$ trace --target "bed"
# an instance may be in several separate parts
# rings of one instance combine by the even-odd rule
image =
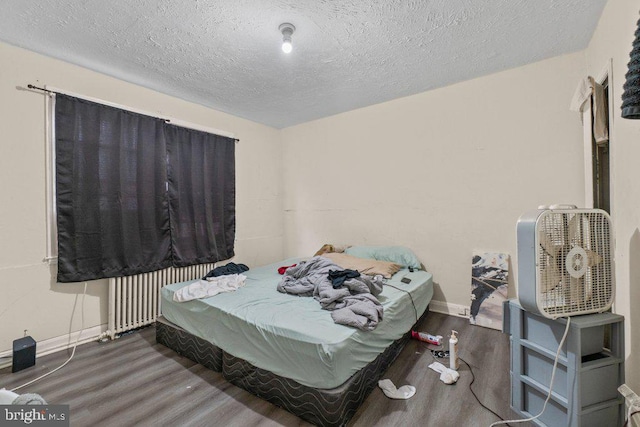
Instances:
[[[278,272],[279,267],[299,264],[307,259],[291,258],[273,264],[251,269],[243,274],[247,277],[245,285],[236,291],[187,302],[176,302],[173,298],[174,293],[193,282],[175,283],[162,289],[162,314],[157,323],[157,341],[191,359],[223,374],[228,381],[317,425],[345,425],[401,350],[408,339],[408,333],[427,313],[433,290],[431,274],[423,270],[402,268],[387,280],[378,298],[384,310],[383,318],[373,330],[366,331],[334,323],[328,310],[323,310],[315,299],[300,297],[278,292],[276,288],[282,277]]]

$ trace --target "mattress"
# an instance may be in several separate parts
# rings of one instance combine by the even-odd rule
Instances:
[[[166,319],[194,335],[212,343],[226,352],[257,367],[313,388],[330,389],[339,386],[372,361],[411,327],[427,308],[433,294],[432,276],[429,272],[401,270],[392,277],[378,298],[384,307],[383,319],[374,331],[363,331],[333,323],[329,311],[323,310],[315,299],[294,296],[277,292],[276,287],[282,276],[277,273],[278,267],[301,262],[299,257],[246,271],[247,280],[245,286],[234,292],[182,303],[173,301],[173,293],[194,281],[172,284],[162,289],[162,313]],[[409,284],[401,282],[403,277],[411,279]]]

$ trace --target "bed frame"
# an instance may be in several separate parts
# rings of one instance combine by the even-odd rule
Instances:
[[[227,381],[249,392],[282,408],[315,425],[324,426],[345,426],[371,391],[376,387],[377,382],[402,350],[410,338],[410,331],[394,342],[373,361],[356,373],[343,384],[333,389],[319,389],[303,385],[293,380],[276,375],[266,370],[256,367],[244,360],[230,354],[209,342],[193,335],[160,316],[156,323],[156,341],[175,351],[179,354],[214,371],[221,372]],[[429,311],[428,307],[412,329],[416,327],[427,315]]]

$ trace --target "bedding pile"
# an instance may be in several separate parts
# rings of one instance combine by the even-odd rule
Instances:
[[[322,256],[315,256],[308,261],[304,261],[294,267],[288,268],[276,289],[280,292],[305,297],[314,297],[320,304],[323,309],[332,311],[331,316],[335,323],[353,327],[366,331],[374,330],[383,317],[383,307],[376,297],[383,291],[383,279],[381,275],[372,276],[364,275],[347,279],[341,287],[335,289],[329,276],[330,271],[343,270],[339,265]]]

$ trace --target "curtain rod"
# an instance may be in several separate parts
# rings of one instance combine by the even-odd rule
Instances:
[[[71,95],[61,92],[49,89],[36,86],[32,84],[28,84],[27,87],[29,89],[42,91],[47,93],[58,94],[68,96],[72,96],[76,98],[82,98],[75,96]],[[141,113],[135,111],[131,111],[134,113],[144,115],[162,120],[167,123],[172,123],[171,119],[168,119],[147,114]],[[233,139],[237,144],[240,140],[238,138],[225,136],[226,135],[220,135]],[[181,127],[190,128],[187,126],[175,125]],[[198,129],[191,129],[206,132],[205,131]],[[96,102],[92,100],[88,101]],[[212,132],[207,132],[208,133],[214,133]]]

